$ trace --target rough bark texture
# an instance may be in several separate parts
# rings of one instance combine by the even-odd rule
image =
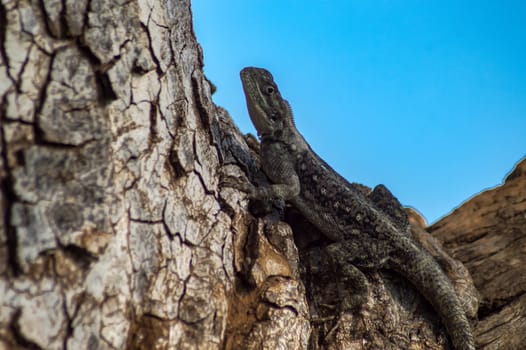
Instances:
[[[237,343],[265,344],[266,348],[302,348],[308,337],[307,311],[299,280],[289,277],[298,271],[291,268],[287,259],[268,257],[273,247],[258,238],[253,243],[264,249],[253,287],[248,288],[236,274],[245,262],[244,243],[250,228],[262,233],[242,217],[238,193],[222,198],[218,190],[220,163],[230,155],[222,151],[221,129],[235,130],[227,115],[212,104],[210,86],[202,72],[202,54],[194,35],[189,1],[111,1],[107,0],[21,1],[2,0],[0,7],[1,190],[0,263],[0,349],[199,349],[240,348]],[[294,251],[289,228],[277,225],[276,234],[283,234],[292,255]],[[243,317],[256,321],[242,323]],[[241,340],[236,334],[248,334]]]
[[[471,273],[475,284],[481,295],[481,304],[479,314],[479,321],[474,330],[480,349],[491,350],[523,349],[526,342],[526,159],[522,159],[507,177],[503,185],[481,193],[466,202],[452,213],[429,228],[427,230],[444,243],[445,247],[458,259],[464,263]]]
[[[220,347],[224,337],[230,291],[233,279],[230,219],[220,206],[216,189],[219,155],[210,126],[212,118],[209,86],[203,76],[201,52],[193,34],[189,3],[184,1],[66,1],[2,1],[0,8],[0,57],[2,213],[3,217],[0,235],[0,348],[95,349],[150,348]]]
[[[327,348],[441,349],[447,347],[447,336],[431,308],[408,283],[391,274],[369,273],[373,288],[366,311],[341,315],[332,306],[338,293],[338,277],[316,253],[303,249],[301,244],[317,233],[282,203],[249,203],[243,193],[219,186],[221,175],[248,176],[253,183],[265,183],[256,154],[257,143],[242,136],[225,111],[211,103],[211,86],[202,73],[202,53],[193,33],[189,0],[114,1],[104,0],[23,1],[0,0],[0,170],[0,349],[305,349],[309,346]],[[517,217],[517,226],[505,226],[501,232],[523,233],[512,245],[498,241],[500,250],[490,254],[475,252],[477,240],[493,238],[479,230],[449,231],[438,224],[432,228],[475,273],[475,280],[485,299],[483,318],[477,329],[481,344],[524,327],[524,316],[517,316],[525,304],[523,291],[524,233],[524,186],[521,182],[522,217]],[[519,260],[500,259],[499,271],[491,271],[497,280],[489,279],[482,267],[509,251],[517,253]],[[444,265],[453,278],[458,275],[453,259]],[[511,218],[507,203],[503,203],[497,216]],[[516,288],[506,288],[498,279],[506,275]],[[473,295],[467,281],[466,301]],[[525,178],[517,175],[509,183]],[[443,254],[438,247],[435,256]]]

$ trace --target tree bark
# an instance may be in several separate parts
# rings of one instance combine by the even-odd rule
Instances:
[[[241,192],[220,186],[221,175],[245,177],[258,184],[267,182],[259,167],[256,140],[242,136],[226,112],[211,101],[212,87],[203,74],[203,55],[193,32],[189,0],[110,1],[106,0],[0,1],[0,208],[3,215],[0,221],[0,349],[384,349],[448,349],[447,335],[434,311],[410,285],[396,275],[377,271],[368,274],[373,289],[365,310],[344,314],[337,309],[338,275],[328,267],[326,259],[317,250],[307,249],[307,241],[319,233],[284,203],[251,203]],[[445,256],[432,239],[427,247],[437,256]],[[504,310],[486,308],[485,320]],[[455,278],[455,261],[445,259]],[[418,240],[427,241],[430,237],[414,233]],[[516,302],[524,308],[524,297]]]
[[[479,313],[479,321],[476,326],[475,333],[479,348],[485,350],[502,350],[523,349],[526,342],[526,158],[519,162],[506,178],[502,185],[478,194],[427,230],[441,240],[454,256],[464,263],[471,273],[475,284],[481,295],[481,303]]]
[[[2,223],[0,227],[0,349],[150,349],[221,348],[224,342],[230,295],[234,280],[232,222],[221,204],[217,190],[220,153],[218,148],[216,107],[211,102],[210,86],[202,72],[202,54],[193,32],[189,1],[13,1],[3,0],[0,6],[1,190]]]

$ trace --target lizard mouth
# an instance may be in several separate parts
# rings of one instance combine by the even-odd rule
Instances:
[[[270,126],[268,125],[266,113],[262,107],[265,103],[264,99],[260,92],[256,72],[259,68],[248,67],[243,69],[240,73],[243,88],[245,96],[250,119],[255,127],[259,138],[265,136],[267,130],[269,131]]]

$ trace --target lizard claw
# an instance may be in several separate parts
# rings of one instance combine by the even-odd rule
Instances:
[[[226,176],[221,179],[220,183],[220,187],[228,187],[233,188],[248,194],[249,195],[253,195],[255,192],[255,186],[250,183],[244,182],[243,182],[238,178],[231,176]]]

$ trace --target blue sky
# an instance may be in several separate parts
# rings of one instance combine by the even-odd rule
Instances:
[[[192,5],[195,33],[204,51],[205,73],[218,88],[213,97],[216,104],[225,107],[243,132],[254,132],[247,113],[238,72],[247,65],[268,68],[273,74],[283,95],[291,104],[298,128],[315,151],[347,179],[373,187],[380,183],[385,184],[403,204],[415,207],[432,223],[481,190],[500,184],[516,162],[526,155],[526,1],[395,1],[299,1],[253,0],[209,1],[195,0]]]

